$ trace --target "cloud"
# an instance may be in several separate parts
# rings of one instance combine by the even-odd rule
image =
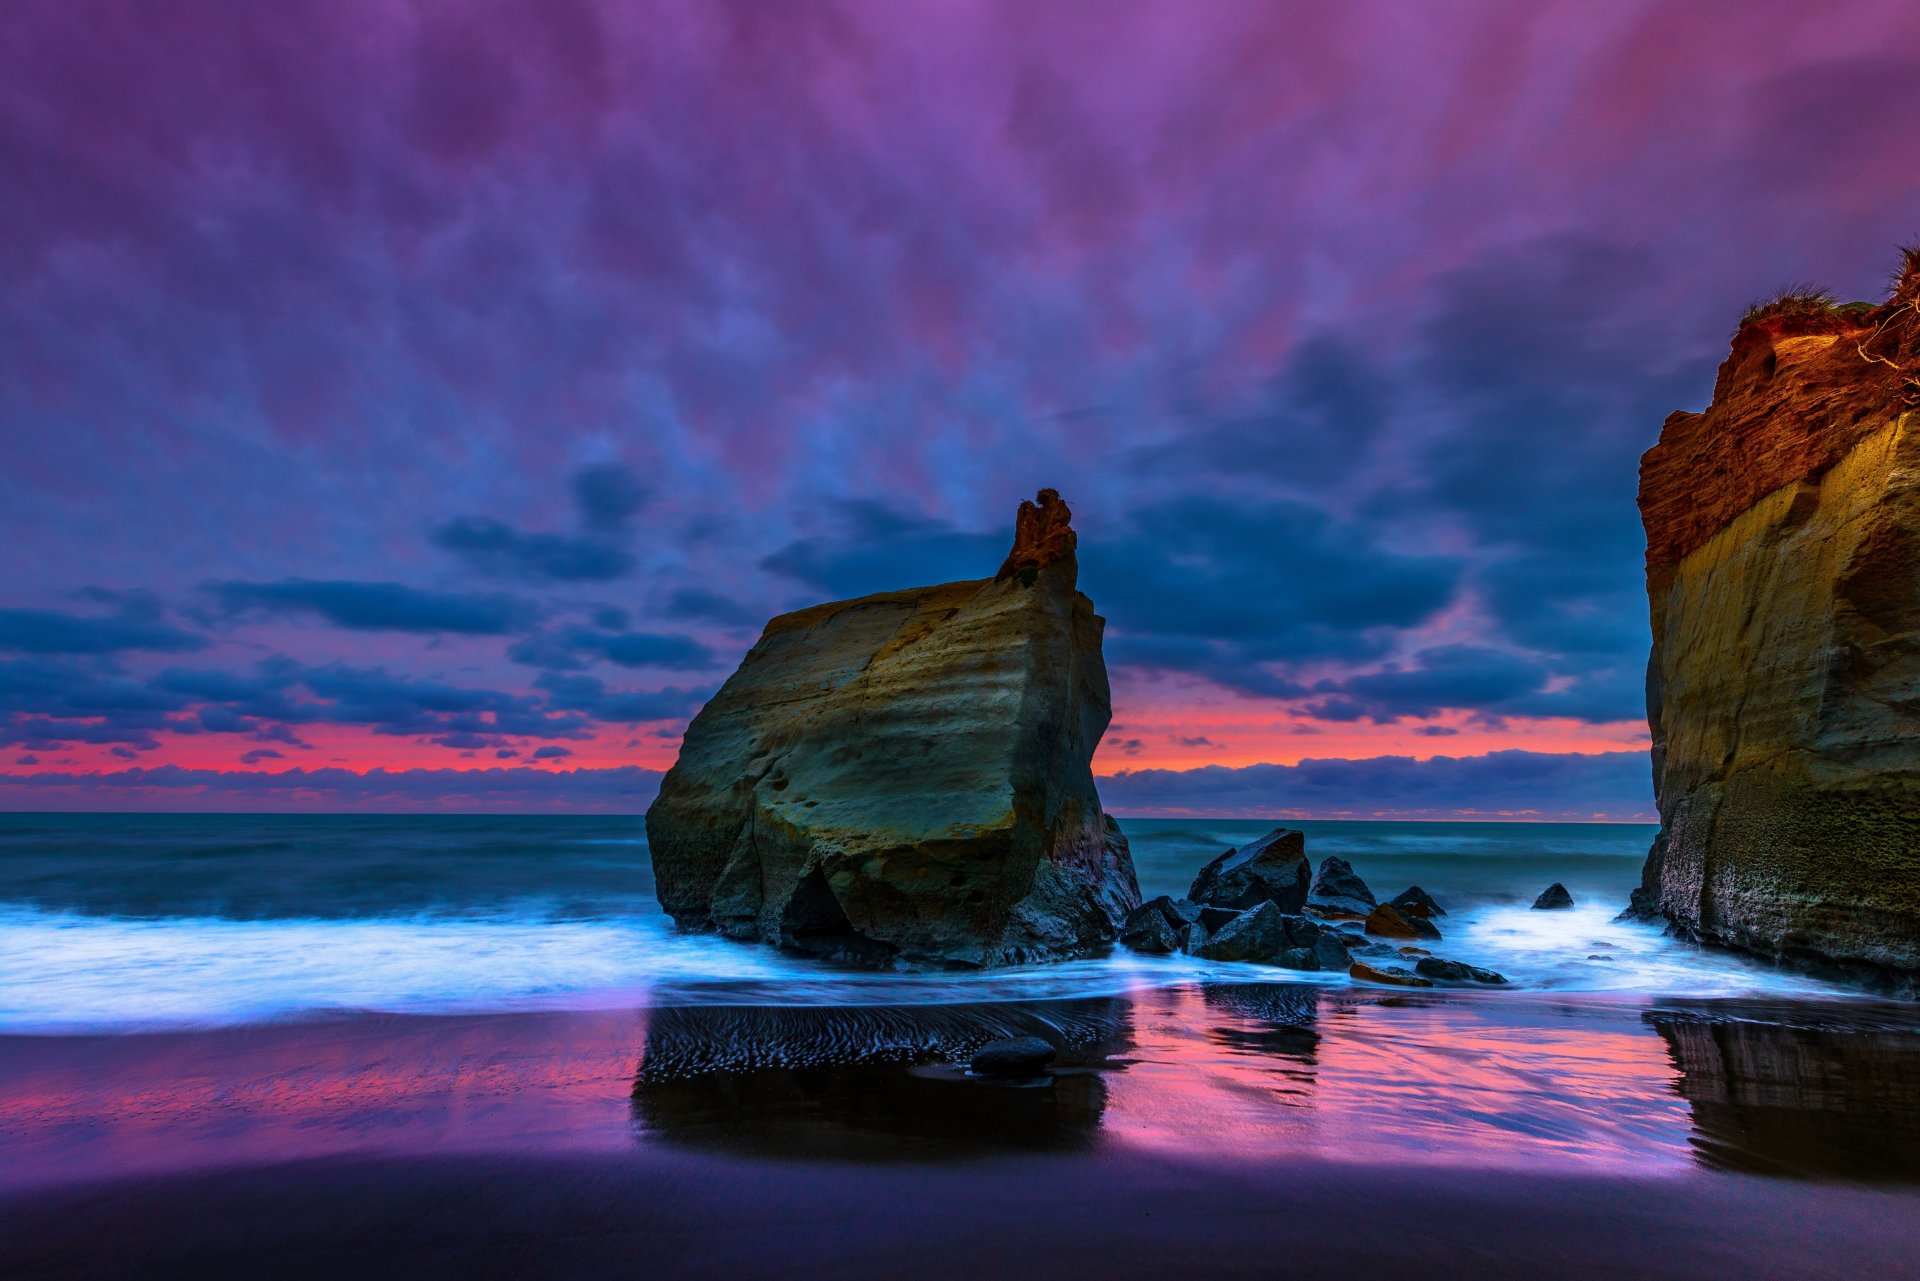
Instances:
[[[160,621],[158,607],[127,607],[112,615],[83,615],[43,609],[0,609],[0,651],[41,655],[104,655],[129,651],[186,652],[202,649],[208,644],[205,638]]]
[[[630,552],[594,539],[545,533],[525,533],[494,519],[462,517],[436,529],[432,540],[443,549],[457,553],[478,569],[491,573],[568,582],[604,582],[629,575],[636,561]]]
[[[510,633],[529,620],[532,610],[525,602],[503,595],[475,595],[422,590],[397,583],[293,578],[274,582],[223,581],[205,584],[229,618],[252,615],[317,617],[335,626],[352,630],[499,635]]]
[[[665,633],[613,631],[598,628],[576,627],[544,631],[515,642],[507,651],[508,657],[519,663],[554,671],[579,670],[598,660],[629,668],[703,669],[712,666],[716,657],[708,647],[686,636]]]
[[[1126,770],[1098,780],[1104,806],[1119,815],[1172,815],[1418,818],[1509,817],[1572,821],[1596,819],[1653,821],[1650,771],[1644,751],[1591,754],[1549,754],[1515,750],[1470,757],[1338,759],[1306,759],[1294,765],[1207,766],[1189,770]]]
[[[651,493],[630,467],[609,463],[585,467],[576,472],[573,481],[573,492],[585,527],[589,532],[603,536],[624,532],[648,501]]]

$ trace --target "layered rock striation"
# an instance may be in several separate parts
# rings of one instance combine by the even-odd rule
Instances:
[[[1718,374],[1712,404],[1704,413],[1671,415],[1642,464],[1639,499],[1648,538],[1647,575],[1653,637],[1647,687],[1656,792],[1662,826],[1633,905],[1698,937],[1781,959],[1834,967],[1911,988],[1920,969],[1920,412],[1920,253],[1909,253],[1889,302],[1838,308],[1818,297],[1789,298],[1749,314]]]
[[[1020,507],[1015,544],[998,576],[819,605],[773,619],[739,668],[694,719],[646,820],[660,902],[679,924],[852,962],[986,966],[1066,957],[1110,941],[1141,899],[1126,839],[1100,806],[1089,762],[1110,718],[1109,687],[1101,650],[1103,621],[1076,585],[1075,539],[1067,506],[1053,490]]]

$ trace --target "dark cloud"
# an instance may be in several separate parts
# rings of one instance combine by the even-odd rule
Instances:
[[[574,754],[570,749],[558,746],[543,746],[532,752],[532,760],[555,760],[570,757]]]
[[[1472,757],[1338,759],[1304,760],[1295,765],[1208,766],[1190,770],[1128,770],[1099,780],[1104,805],[1118,814],[1271,815],[1423,818],[1427,817],[1510,816],[1571,821],[1596,818],[1647,821],[1652,817],[1651,781],[1645,752],[1627,751],[1590,755],[1505,751]]]
[[[848,499],[831,503],[827,530],[795,541],[761,561],[766,570],[797,580],[817,590],[823,599],[844,599],[938,583],[992,577],[1011,543],[1011,533],[964,533],[945,521],[902,511],[879,501]]]
[[[270,760],[285,759],[284,754],[272,748],[256,748],[243,753],[240,758],[242,764],[255,765]]]
[[[505,595],[479,595],[429,591],[391,582],[293,579],[270,582],[216,581],[205,586],[228,617],[254,615],[315,617],[345,629],[502,636],[528,622],[532,612],[528,603]]]
[[[581,468],[573,478],[573,490],[584,527],[590,532],[604,536],[623,532],[647,503],[650,496],[648,489],[630,468],[619,464],[601,464]]]
[[[439,547],[458,554],[483,572],[564,582],[607,582],[630,574],[636,563],[631,553],[593,538],[522,532],[500,521],[483,518],[460,518],[438,528],[432,538]]]
[[[654,691],[609,690],[601,680],[590,676],[549,672],[537,678],[535,684],[546,693],[550,707],[580,713],[600,722],[632,724],[690,717],[705,699],[698,691],[682,688],[670,688]]]
[[[715,654],[704,645],[688,637],[664,633],[611,631],[595,627],[554,628],[522,639],[509,647],[507,656],[522,664],[554,671],[580,670],[598,660],[629,668],[705,669],[715,662]]]
[[[84,615],[41,609],[0,609],[0,651],[45,655],[103,655],[129,651],[188,652],[206,647],[205,638],[163,622],[158,607],[128,603],[113,615]]]

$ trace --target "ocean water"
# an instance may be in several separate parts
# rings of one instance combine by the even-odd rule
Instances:
[[[1092,997],[1208,979],[1273,979],[1273,969],[1125,954],[1049,966],[963,974],[850,972],[765,949],[677,931],[658,909],[639,817],[0,815],[0,1033],[131,1030],[278,1020],[345,1011],[433,1012],[731,1004],[894,1005]],[[1655,997],[1845,994],[1844,989],[1667,937],[1656,927],[1613,921],[1638,877],[1651,826],[1583,824],[1303,822],[1311,857],[1345,856],[1382,899],[1418,883],[1447,907],[1435,953],[1502,970],[1519,991],[1639,993]],[[1272,828],[1266,820],[1124,820],[1145,894],[1181,893],[1203,862]],[[1574,911],[1532,912],[1532,897],[1556,879],[1576,896]],[[1288,978],[1345,986],[1346,976],[1288,974]]]

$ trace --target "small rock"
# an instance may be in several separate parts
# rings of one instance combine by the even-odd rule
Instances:
[[[1596,961],[1612,963],[1617,959],[1615,957],[1599,954],[1589,954],[1586,959],[1592,961]]]
[[[1178,933],[1161,913],[1149,907],[1141,907],[1129,915],[1119,934],[1119,943],[1133,951],[1148,954],[1168,954],[1179,950],[1184,940],[1184,926]]]
[[[1397,952],[1400,956],[1409,958],[1430,956],[1432,954],[1426,949],[1410,945],[1400,947]]]
[[[1365,927],[1368,933],[1385,937],[1411,939],[1439,939],[1441,935],[1437,927],[1422,918],[1406,916],[1390,904],[1383,904],[1376,907],[1367,918]]]
[[[1569,909],[1574,906],[1574,900],[1563,884],[1555,882],[1539,895],[1531,907],[1537,910],[1552,910]]]
[[[1202,906],[1199,923],[1210,936],[1222,929],[1242,915],[1241,910],[1210,906]]]
[[[1331,855],[1323,861],[1310,887],[1306,906],[1317,915],[1365,918],[1378,903],[1372,891],[1345,860]]]
[[[1433,986],[1432,982],[1398,966],[1385,966],[1377,967],[1364,961],[1354,961],[1349,970],[1350,977],[1364,981],[1395,986],[1428,988]]]
[[[1492,985],[1504,985],[1509,981],[1498,972],[1451,960],[1428,956],[1418,961],[1415,966],[1416,973],[1429,978],[1457,982],[1473,982]]]
[[[1424,919],[1447,914],[1431,895],[1418,886],[1413,886],[1388,901],[1404,915],[1420,917]]]
[[[1134,951],[1159,954],[1169,953],[1191,945],[1194,931],[1199,925],[1202,909],[1191,901],[1162,895],[1146,903],[1128,916],[1119,937],[1121,943]]]
[[[972,1057],[970,1067],[973,1072],[985,1075],[1012,1076],[1039,1076],[1056,1057],[1055,1048],[1042,1038],[1026,1036],[991,1041],[981,1046]]]
[[[1304,835],[1297,830],[1280,828],[1239,850],[1230,849],[1201,869],[1187,896],[1198,904],[1245,910],[1264,902],[1273,902],[1283,913],[1296,914],[1304,907],[1312,877],[1304,850]]]

